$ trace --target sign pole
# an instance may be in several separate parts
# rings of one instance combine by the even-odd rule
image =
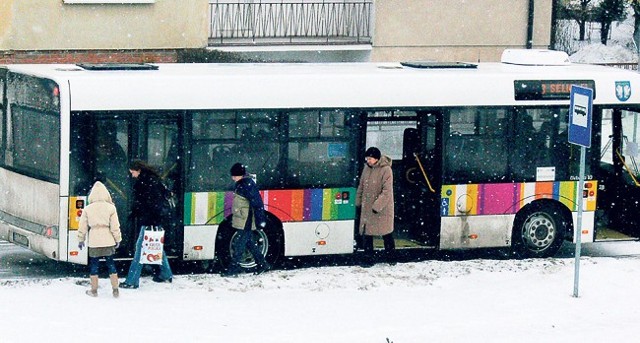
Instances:
[[[574,287],[573,296],[578,298],[579,294],[579,275],[581,251],[582,222],[583,212],[583,208],[584,200],[583,202],[584,185],[585,163],[586,147],[581,146],[580,161],[580,166],[578,194],[578,200],[577,226],[574,230],[576,234],[575,262],[574,279]]]
[[[577,210],[577,227],[574,228],[575,242],[576,242],[575,255],[574,289],[573,296],[578,298],[579,292],[579,276],[582,234],[583,229],[582,226],[584,199],[585,158],[586,152],[586,148],[591,146],[592,111],[593,97],[593,89],[572,85],[570,95],[569,132],[568,139],[569,143],[581,146],[580,155],[580,164],[578,193],[576,194]]]

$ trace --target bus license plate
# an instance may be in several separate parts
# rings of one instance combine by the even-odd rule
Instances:
[[[12,238],[14,243],[21,245],[28,248],[29,246],[29,241],[27,237],[23,235],[16,232],[13,232]]]

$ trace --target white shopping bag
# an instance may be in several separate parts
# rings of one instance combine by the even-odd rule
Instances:
[[[164,230],[159,226],[149,226],[145,228],[141,251],[140,260],[140,264],[148,264],[161,265],[163,256]]]

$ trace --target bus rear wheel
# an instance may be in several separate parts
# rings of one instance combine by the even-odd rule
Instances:
[[[531,257],[551,257],[556,253],[563,243],[567,230],[568,222],[557,205],[547,205],[536,203],[530,205],[520,214],[516,218],[513,231],[513,250],[515,255],[522,258]]]
[[[281,254],[282,248],[282,227],[279,221],[273,216],[267,213],[267,224],[264,230],[256,230],[252,231],[259,250],[265,257],[266,261],[272,265],[276,264]],[[231,226],[231,217],[222,222],[219,228],[216,245],[216,255],[224,271],[232,265],[234,251],[233,242],[239,238],[239,230],[235,229]],[[249,272],[253,271],[257,268],[257,264],[249,250],[245,249],[238,263],[242,270]]]

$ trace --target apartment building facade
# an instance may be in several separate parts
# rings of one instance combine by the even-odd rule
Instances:
[[[155,62],[179,62],[184,54],[193,51],[224,51],[253,60],[300,61],[361,61],[444,60],[485,61],[497,60],[504,48],[548,48],[551,42],[554,0],[241,0],[3,0],[0,4],[0,63]]]

